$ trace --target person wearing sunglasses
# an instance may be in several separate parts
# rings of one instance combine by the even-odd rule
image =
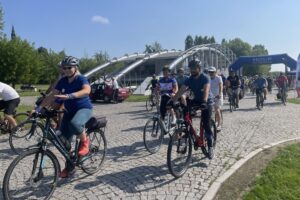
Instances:
[[[63,101],[64,106],[65,110],[60,129],[63,137],[70,141],[71,141],[73,136],[75,135],[80,138],[80,144],[78,152],[79,156],[86,156],[89,152],[89,139],[85,131],[84,127],[86,122],[91,118],[92,114],[92,106],[91,102],[89,98],[89,94],[91,90],[88,80],[84,76],[80,74],[79,69],[79,61],[76,57],[68,56],[61,62],[65,77],[61,78],[55,87],[54,95],[58,100]],[[68,177],[71,171],[75,171],[67,164],[65,169],[60,173],[60,177],[64,178]]]

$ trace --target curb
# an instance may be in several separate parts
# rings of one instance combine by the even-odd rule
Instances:
[[[203,197],[202,200],[212,200],[215,196],[222,184],[224,182],[234,173],[244,164],[250,159],[259,153],[264,150],[275,146],[283,143],[300,140],[300,137],[296,137],[298,138],[284,140],[282,141],[272,143],[264,146],[260,148],[253,151],[238,161],[233,165],[221,176],[215,180]]]

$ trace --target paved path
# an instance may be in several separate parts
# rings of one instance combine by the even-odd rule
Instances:
[[[95,175],[91,176],[87,176],[79,170],[73,178],[61,181],[54,194],[52,199],[173,199],[200,199],[208,189],[211,183],[235,162],[252,151],[269,143],[300,136],[299,119],[300,105],[289,104],[286,107],[275,101],[273,96],[269,96],[264,109],[260,112],[254,108],[255,100],[251,95],[241,101],[240,105],[240,109],[233,113],[228,113],[228,106],[225,105],[223,114],[225,119],[223,129],[218,138],[215,156],[213,160],[204,159],[200,151],[193,151],[193,160],[189,169],[185,175],[179,179],[174,179],[168,170],[166,163],[166,151],[168,139],[166,137],[166,143],[163,147],[157,154],[151,155],[146,151],[143,145],[142,134],[142,130],[146,120],[152,115],[145,111],[144,103],[100,104],[96,104],[94,112],[96,114],[106,115],[109,121],[106,135],[108,142],[108,154],[104,165],[101,171]],[[6,169],[14,157],[9,148],[6,134],[0,137],[0,187],[2,187],[2,180]],[[3,198],[0,194],[0,199]]]

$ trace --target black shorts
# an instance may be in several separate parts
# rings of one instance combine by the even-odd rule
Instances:
[[[4,113],[8,115],[14,115],[15,111],[18,106],[20,102],[20,98],[15,98],[17,99],[13,99],[8,101],[0,100],[0,110],[4,109]]]

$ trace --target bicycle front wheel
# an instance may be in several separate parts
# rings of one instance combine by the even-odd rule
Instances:
[[[16,131],[10,134],[9,139],[9,143],[11,148],[16,154],[20,154],[25,151],[36,146],[42,137],[44,128],[42,124],[37,122],[35,127],[32,121],[25,121],[23,122],[22,122],[16,127]]]
[[[147,150],[148,151],[152,154],[153,154],[159,151],[160,148],[163,141],[163,137],[164,135],[158,119],[152,118],[146,122],[145,127],[144,125],[143,138],[144,144]]]
[[[50,199],[56,187],[58,176],[58,172],[60,171],[60,167],[57,159],[52,152],[48,150],[43,152],[39,149],[31,149],[16,157],[7,170],[4,177],[3,184],[3,191],[4,199]]]
[[[168,168],[170,172],[175,178],[179,178],[180,177],[186,172],[191,161],[192,149],[192,141],[190,136],[188,132],[185,128],[180,128],[175,131],[175,132],[171,137],[169,142],[167,154],[167,162]]]
[[[96,130],[89,133],[90,145],[89,149],[90,153],[86,156],[83,157],[80,162],[81,162],[81,167],[84,172],[90,175],[91,175],[99,171],[105,159],[107,148],[107,143],[105,135],[103,131],[101,130]]]

